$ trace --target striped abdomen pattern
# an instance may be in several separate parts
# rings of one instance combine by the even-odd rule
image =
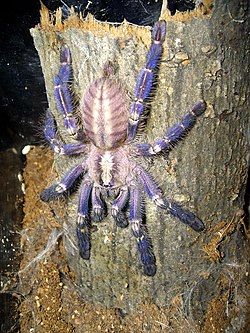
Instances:
[[[117,147],[124,142],[126,136],[128,117],[127,97],[117,82],[107,77],[103,77],[94,81],[84,96],[82,114],[86,132],[87,135],[96,147],[103,149],[112,149]]]

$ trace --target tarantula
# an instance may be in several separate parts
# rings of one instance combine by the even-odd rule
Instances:
[[[41,199],[47,202],[60,196],[68,190],[79,177],[83,177],[79,196],[78,215],[76,229],[80,254],[83,259],[90,259],[90,249],[91,221],[97,222],[102,220],[106,214],[105,197],[110,197],[113,201],[111,208],[111,215],[118,226],[123,228],[127,226],[126,207],[129,202],[130,214],[129,218],[132,232],[137,241],[138,249],[145,274],[152,277],[156,271],[156,262],[151,243],[142,221],[142,199],[141,186],[152,201],[159,207],[166,210],[172,215],[195,230],[202,231],[205,225],[194,214],[183,208],[179,204],[164,197],[162,192],[150,174],[141,166],[137,163],[136,156],[153,157],[171,148],[175,142],[188,132],[194,124],[196,117],[202,114],[206,108],[205,102],[197,103],[181,122],[168,130],[163,137],[152,144],[146,143],[133,143],[140,121],[145,109],[144,103],[149,95],[154,81],[154,77],[162,52],[162,45],[165,38],[166,28],[164,21],[158,21],[153,28],[151,45],[147,55],[145,67],[141,70],[138,76],[133,99],[128,107],[128,98],[121,87],[112,77],[110,65],[104,66],[103,76],[95,80],[86,91],[83,101],[81,117],[83,126],[79,126],[74,113],[69,86],[69,82],[71,75],[71,58],[69,49],[66,45],[62,46],[60,55],[61,63],[59,73],[54,80],[54,90],[56,102],[63,117],[66,129],[79,143],[65,144],[57,137],[55,121],[50,111],[47,111],[44,134],[52,149],[57,153],[69,156],[83,154],[82,160],[69,170],[60,182],[55,184],[44,190],[41,194]]]

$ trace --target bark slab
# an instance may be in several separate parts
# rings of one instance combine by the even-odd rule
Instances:
[[[123,230],[116,228],[109,214],[103,222],[96,224],[92,237],[91,259],[84,262],[78,255],[75,234],[75,226],[78,197],[77,192],[70,196],[67,205],[68,217],[63,226],[65,230],[65,245],[70,267],[75,273],[77,283],[85,300],[97,304],[129,310],[135,308],[141,301],[149,300],[160,306],[164,306],[176,295],[183,295],[184,305],[191,305],[199,315],[216,289],[216,278],[226,266],[233,263],[240,265],[245,262],[244,251],[245,245],[239,231],[242,219],[247,176],[248,158],[249,101],[246,97],[249,93],[249,57],[247,53],[249,23],[247,19],[249,14],[248,2],[244,1],[239,4],[232,0],[226,2],[219,0],[214,3],[213,13],[196,12],[172,17],[163,12],[162,18],[166,20],[167,33],[155,91],[151,99],[150,112],[145,129],[139,139],[140,142],[152,142],[165,133],[166,129],[179,121],[198,100],[205,99],[207,103],[207,110],[199,119],[190,134],[169,154],[168,158],[160,157],[149,162],[148,168],[168,197],[180,202],[203,220],[207,230],[199,235],[157,208],[147,199],[145,212],[147,226],[157,260],[157,274],[152,278],[143,276],[138,268],[137,247],[129,228]],[[91,82],[102,74],[103,65],[110,60],[114,65],[116,76],[126,89],[129,95],[133,94],[137,75],[144,64],[151,37],[149,28],[132,26],[126,23],[118,27],[96,22],[90,18],[84,21],[72,15],[62,24],[59,10],[54,20],[43,7],[40,25],[30,30],[39,55],[44,76],[49,107],[56,119],[59,133],[66,143],[71,140],[64,129],[62,116],[57,108],[54,96],[54,79],[60,67],[59,51],[61,44],[67,44],[71,51],[73,76],[72,88],[77,106]],[[55,156],[59,179],[78,160]]]

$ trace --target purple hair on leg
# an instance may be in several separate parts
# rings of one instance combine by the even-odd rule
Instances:
[[[86,145],[81,143],[77,144],[64,144],[57,138],[56,127],[55,121],[52,114],[49,109],[48,111],[47,109],[45,122],[44,133],[45,137],[49,143],[51,148],[53,149],[55,153],[57,153],[61,155],[67,155],[69,156],[84,153],[86,152]]]
[[[89,181],[85,181],[82,186],[80,192],[80,194],[78,206],[78,217],[77,221],[76,232],[78,240],[78,244],[80,256],[84,259],[89,259],[90,255],[90,220],[89,207],[90,195],[93,185],[94,184],[87,182]]]
[[[60,183],[52,185],[52,186],[42,191],[40,197],[42,201],[47,202],[53,200],[54,200],[59,197],[70,188],[79,176],[85,171],[85,167],[86,167],[84,163],[80,163],[82,164],[78,164],[71,169],[70,170],[61,181]]]
[[[92,205],[92,213],[93,221],[96,222],[100,222],[105,217],[106,213],[106,209],[101,197],[101,191],[99,187],[94,186],[92,192],[92,199],[91,197]]]
[[[130,115],[128,124],[127,135],[127,141],[129,142],[134,139],[138,126],[140,118],[144,111],[144,100],[148,97],[152,87],[154,80],[154,72],[153,72],[156,68],[160,57],[162,52],[162,43],[164,42],[166,30],[166,25],[164,21],[160,21],[155,24],[153,29],[151,46],[147,55],[145,67],[141,71],[138,76],[136,85],[134,93],[134,100],[130,107]]]
[[[152,250],[152,245],[149,239],[145,229],[142,224],[142,214],[141,212],[142,208],[141,195],[139,186],[137,185],[133,186],[133,184],[130,188],[130,221],[132,232],[136,239],[137,240],[138,250],[140,254],[141,260],[143,267],[145,275],[151,276],[155,275],[156,271],[156,260],[154,254]]]
[[[168,130],[165,134],[164,138],[157,139],[154,144],[151,145],[147,143],[139,144],[135,146],[136,154],[142,156],[149,157],[157,154],[171,149],[174,145],[177,142],[185,136],[191,130],[195,123],[197,117],[204,113],[206,109],[206,102],[198,102],[192,109],[181,121],[180,123],[175,125]]]
[[[63,144],[57,138],[55,121],[51,112],[49,111],[51,110],[47,110],[46,115],[44,131],[44,134],[46,139],[50,145],[51,148],[57,153],[62,154],[64,153],[63,148]]]
[[[123,186],[120,190],[118,195],[112,204],[111,213],[117,225],[122,228],[127,227],[128,223],[125,212],[123,211],[128,202],[129,198],[129,192],[127,186]]]
[[[164,202],[169,211],[169,213],[173,216],[178,218],[182,223],[186,224],[194,230],[198,232],[204,231],[205,227],[203,223],[196,215],[184,208],[180,205],[173,201],[172,200],[164,199]]]
[[[59,70],[59,74],[56,77],[54,81],[54,93],[55,97],[58,107],[62,114],[64,119],[64,124],[66,129],[70,135],[74,136],[78,140],[82,140],[83,136],[82,131],[80,131],[77,125],[77,122],[73,113],[73,105],[70,90],[68,86],[69,85],[69,81],[71,77],[71,60],[70,53],[68,48],[65,44],[60,51],[60,55],[61,65]]]
[[[142,168],[138,166],[138,177],[142,184],[145,191],[151,200],[152,199],[157,206],[163,209],[168,209],[170,214],[179,219],[183,223],[188,225],[194,230],[199,232],[204,230],[204,224],[196,215],[189,211],[183,208],[178,204],[173,201],[168,200],[164,198],[160,189],[151,176]]]

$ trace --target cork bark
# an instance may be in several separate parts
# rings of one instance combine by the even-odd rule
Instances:
[[[145,212],[147,228],[152,241],[157,263],[157,274],[153,277],[146,277],[140,273],[136,242],[132,236],[130,228],[120,229],[115,226],[110,214],[100,223],[95,224],[92,234],[91,258],[86,262],[79,257],[76,244],[75,228],[78,192],[73,193],[67,200],[67,219],[61,223],[65,233],[64,242],[70,268],[75,272],[75,282],[86,301],[127,310],[132,309],[142,301],[149,300],[160,306],[164,306],[176,295],[183,295],[184,305],[192,303],[197,311],[202,311],[203,305],[212,295],[216,287],[215,279],[228,263],[242,263],[244,244],[239,230],[241,226],[247,177],[247,161],[248,157],[247,130],[249,123],[249,101],[246,96],[249,92],[247,47],[248,13],[247,1],[238,4],[232,0],[226,2],[217,0],[211,12],[211,3],[193,12],[171,16],[164,10],[161,18],[166,20],[167,34],[157,80],[157,86],[150,101],[150,113],[144,130],[139,139],[140,142],[152,142],[163,135],[167,128],[177,123],[197,101],[204,99],[207,103],[207,110],[199,119],[189,135],[174,148],[167,157],[158,157],[148,162],[148,169],[163,189],[166,197],[177,201],[203,219],[207,230],[198,234],[156,207],[149,200],[145,199]],[[114,64],[115,74],[131,97],[133,93],[137,75],[144,64],[151,37],[150,28],[133,26],[125,22],[119,26],[96,22],[91,16],[83,20],[72,13],[70,17],[62,23],[59,11],[53,16],[43,7],[41,13],[41,23],[31,31],[40,59],[44,77],[49,106],[57,122],[58,132],[65,142],[73,141],[66,133],[61,115],[54,100],[53,81],[60,67],[59,51],[61,44],[67,44],[71,52],[73,77],[71,85],[76,107],[80,103],[86,89],[94,79],[101,76],[103,66],[108,60]],[[70,158],[54,156],[59,180],[70,167],[83,157]]]

